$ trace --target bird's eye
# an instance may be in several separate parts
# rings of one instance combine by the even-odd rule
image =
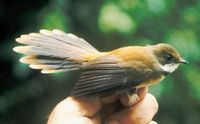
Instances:
[[[173,58],[171,54],[167,54],[169,55],[165,55],[165,57],[166,61],[170,62]]]

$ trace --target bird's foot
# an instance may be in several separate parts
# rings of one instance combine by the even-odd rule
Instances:
[[[136,89],[135,88],[128,91],[128,92],[121,94],[120,95],[120,101],[124,106],[129,107],[135,104],[140,101],[140,100],[144,98],[144,97],[148,91],[148,88],[146,87],[142,88]]]

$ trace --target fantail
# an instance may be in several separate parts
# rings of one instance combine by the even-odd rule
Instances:
[[[15,40],[20,43],[27,45],[25,46],[16,46],[13,50],[20,53],[26,54],[28,55],[20,59],[21,62],[29,64],[31,68],[36,69],[42,69],[41,73],[51,73],[68,71],[73,70],[81,70],[80,77],[73,90],[71,95],[76,97],[89,95],[91,94],[109,91],[116,93],[121,93],[129,91],[134,88],[139,88],[148,86],[156,83],[162,80],[168,73],[172,73],[180,64],[188,64],[173,47],[167,44],[161,44],[145,46],[130,46],[121,48],[107,52],[100,52],[88,43],[83,39],[76,36],[72,34],[67,34],[59,30],[47,31],[49,30],[40,30],[40,33],[31,33],[27,35],[21,35],[21,37]]]

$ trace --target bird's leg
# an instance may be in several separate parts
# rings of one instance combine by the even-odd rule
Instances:
[[[129,90],[121,94],[120,95],[120,101],[124,106],[129,107],[136,103],[137,103],[137,102],[139,98],[137,94],[137,89],[135,88],[130,88]]]
[[[126,92],[121,94],[120,95],[120,101],[124,106],[129,107],[135,104],[141,100],[143,97],[144,99],[144,97],[148,91],[148,88],[146,87],[142,88],[137,88],[139,89],[135,88],[132,88]]]

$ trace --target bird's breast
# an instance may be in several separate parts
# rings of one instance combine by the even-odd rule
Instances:
[[[153,78],[151,78],[149,79],[143,82],[142,82],[137,86],[136,87],[136,88],[140,88],[150,86],[158,83],[163,80],[165,76],[161,75]]]

